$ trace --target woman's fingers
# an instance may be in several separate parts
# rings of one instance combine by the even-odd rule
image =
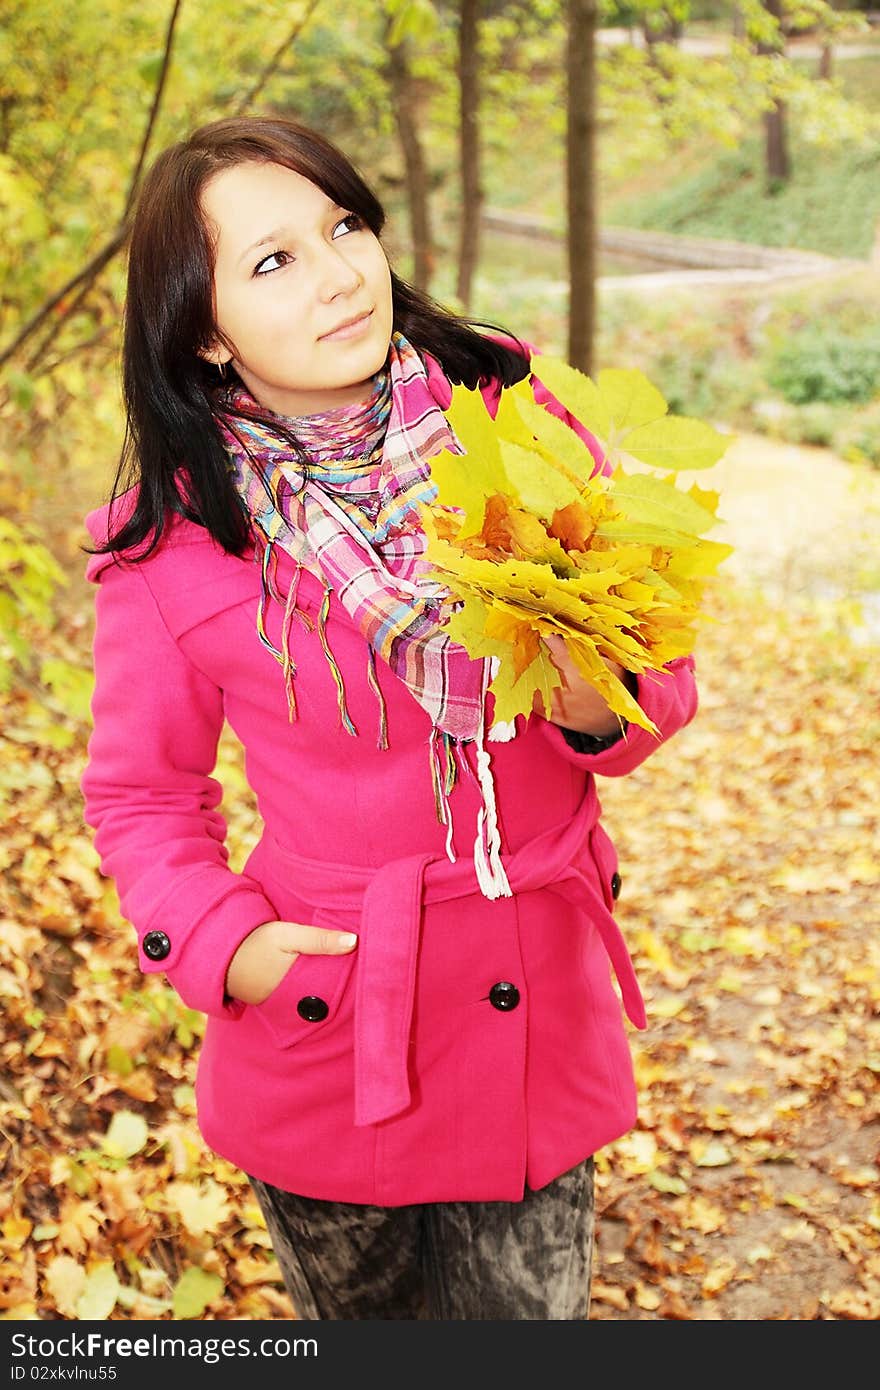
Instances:
[[[606,700],[593,684],[582,676],[570,655],[564,638],[559,634],[550,633],[541,637],[563,679],[563,685],[552,690],[549,716],[545,714],[543,700],[538,690],[534,693],[533,710],[561,726],[602,736],[613,731],[616,726],[616,717],[612,715]],[[620,680],[624,675],[624,668],[617,663],[603,657],[604,665]]]
[[[275,989],[300,954],[344,954],[352,950],[357,942],[356,934],[329,928],[274,919],[257,927],[240,943],[228,967],[226,978],[226,993],[248,1004],[259,1004]]]
[[[351,932],[290,922],[280,921],[274,924],[278,928],[277,939],[281,950],[309,954],[336,954],[343,953],[353,948],[357,941],[357,935]]]

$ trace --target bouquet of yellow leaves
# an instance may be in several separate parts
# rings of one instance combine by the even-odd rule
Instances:
[[[703,536],[717,521],[718,494],[695,486],[685,492],[669,474],[711,467],[732,441],[700,420],[668,414],[665,399],[639,370],[601,370],[595,382],[557,357],[532,354],[531,369],[557,400],[595,436],[611,471],[590,476],[598,464],[584,441],[564,422],[535,401],[527,378],[502,392],[495,420],[490,417],[479,392],[457,386],[447,415],[466,454],[444,451],[430,460],[438,498],[420,506],[432,576],[447,588],[446,630],[474,658],[499,658],[491,685],[498,723],[532,712],[537,691],[549,716],[551,693],[563,680],[541,638],[554,633],[564,638],[573,663],[619,716],[657,733],[656,728],[603,658],[640,675],[692,651],[704,585],[732,548]],[[626,473],[620,462],[625,457],[647,467]]]

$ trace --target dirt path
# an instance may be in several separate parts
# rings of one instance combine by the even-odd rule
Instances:
[[[726,35],[695,35],[685,33],[678,41],[676,46],[682,51],[705,56],[714,56],[728,52],[730,47],[730,38]],[[880,43],[851,38],[832,44],[834,59],[873,57],[880,55]],[[613,47],[629,44],[641,48],[645,47],[644,37],[637,29],[608,28],[597,31],[597,41],[602,45]],[[822,47],[809,38],[790,38],[787,43],[788,57],[800,57],[818,60],[821,56]]]
[[[721,496],[719,511],[725,522],[712,536],[736,547],[724,569],[742,585],[759,585],[769,600],[780,603],[860,604],[864,624],[854,606],[844,619],[846,627],[854,638],[880,639],[880,470],[847,463],[828,449],[795,445],[740,431],[723,458],[711,471],[680,475],[683,486],[694,482],[717,489]]]

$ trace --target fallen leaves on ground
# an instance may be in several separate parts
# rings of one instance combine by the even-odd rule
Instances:
[[[642,1104],[636,1128],[597,1156],[597,1251],[591,1317],[602,1319],[875,1319],[880,1316],[880,1018],[876,890],[880,808],[880,678],[875,647],[850,642],[805,606],[773,611],[755,593],[721,588],[698,648],[702,709],[693,723],[629,778],[600,783],[607,824],[617,842],[623,885],[617,916],[634,953],[648,1008],[649,1030],[631,1033]],[[3,695],[0,984],[5,1027],[0,1052],[0,1313],[5,1318],[286,1318],[292,1315],[261,1215],[243,1174],[208,1151],[195,1128],[193,1086],[202,1022],[159,978],[138,975],[130,932],[83,829],[78,783],[85,756],[85,729],[72,724],[69,742],[43,731],[59,722],[20,688]],[[227,785],[233,867],[240,866],[258,831],[231,735],[221,742],[219,774]],[[47,644],[88,661],[88,626],[78,619],[47,636]]]

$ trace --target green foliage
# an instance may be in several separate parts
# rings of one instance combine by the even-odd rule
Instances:
[[[742,409],[747,409],[760,387],[759,365],[747,358],[738,358],[732,353],[730,343],[714,332],[711,322],[696,319],[683,327],[682,342],[670,342],[665,338],[654,351],[652,371],[672,410],[677,413],[730,418]]]
[[[0,517],[0,630],[4,638],[0,650],[0,689],[9,690],[15,664],[27,666],[33,654],[31,636],[34,627],[47,624],[51,618],[51,602],[57,586],[66,583],[66,576],[49,551],[36,537],[34,528],[24,529],[6,517]]]
[[[130,1009],[143,1009],[157,1030],[164,1029],[172,1030],[179,1046],[188,1051],[204,1033],[204,1015],[186,1006],[171,986],[154,986],[127,993],[122,1002],[123,1007]]]
[[[835,442],[842,456],[849,461],[869,465],[880,470],[880,403],[854,416],[840,432]]]
[[[75,665],[62,658],[48,658],[42,661],[40,668],[40,679],[42,684],[51,690],[56,700],[68,714],[81,721],[87,721],[90,716],[90,701],[94,686],[94,676],[92,671]]]
[[[384,0],[384,7],[392,22],[388,37],[389,44],[394,46],[410,38],[417,42],[430,39],[436,30],[438,18],[431,0]]]
[[[785,339],[772,350],[767,369],[768,382],[788,401],[795,404],[812,402],[865,404],[870,401],[880,388],[880,329],[872,329],[857,336],[842,333],[822,323],[816,323]]]
[[[768,299],[758,287],[732,296],[707,296],[702,303],[680,293],[651,299],[616,293],[606,301],[600,323],[598,360],[640,366],[659,386],[673,411],[724,422],[732,429],[758,430],[792,442],[829,447],[853,461],[880,465],[880,402],[859,408],[855,402],[817,400],[794,404],[775,393],[766,369],[780,345],[799,342],[811,328],[820,342],[822,335],[849,346],[848,356],[854,358],[865,339],[876,342],[880,312],[880,277],[871,278],[856,270],[825,283],[795,286]]]
[[[795,412],[793,421],[785,436],[794,442],[824,447],[829,447],[834,444],[840,427],[840,413],[828,404],[821,402],[808,402]]]
[[[807,150],[794,132],[792,137],[793,171],[788,185],[771,196],[764,191],[764,147],[757,138],[748,140],[735,150],[710,154],[699,168],[679,178],[665,177],[656,189],[640,187],[634,194],[609,192],[603,213],[608,224],[817,251],[832,256],[866,258],[870,253],[880,212],[880,146],[862,150],[855,144],[834,150]]]

